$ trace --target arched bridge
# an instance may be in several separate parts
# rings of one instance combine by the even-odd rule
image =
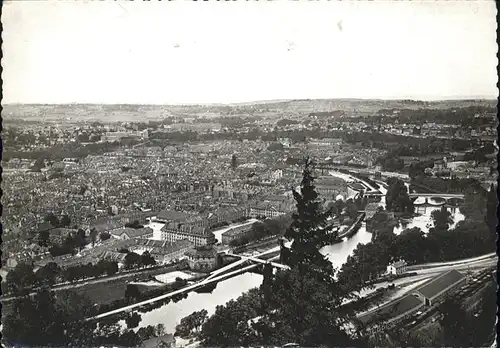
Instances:
[[[448,199],[455,198],[464,199],[464,194],[458,194],[440,193],[409,193],[409,197],[412,198],[416,198],[420,197],[425,198],[433,198],[437,197],[439,198]]]
[[[441,206],[446,205],[453,206],[457,206],[464,202],[464,194],[446,194],[430,193],[426,194],[418,193],[410,193],[409,197],[414,200],[414,205],[420,205]]]

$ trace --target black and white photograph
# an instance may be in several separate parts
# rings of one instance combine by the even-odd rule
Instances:
[[[259,347],[367,347],[497,347],[497,272],[498,140],[497,8],[494,0],[336,1],[247,1],[5,0],[2,4],[2,22],[1,297],[1,347],[133,347],[148,348]]]

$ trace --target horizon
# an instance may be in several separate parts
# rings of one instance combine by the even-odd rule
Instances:
[[[31,105],[35,106],[50,105],[103,105],[113,106],[126,105],[149,106],[236,106],[245,104],[256,105],[269,103],[283,103],[301,101],[384,101],[389,101],[394,102],[401,101],[421,103],[430,103],[451,102],[455,101],[459,102],[470,101],[493,101],[498,100],[498,97],[466,96],[460,98],[454,97],[438,99],[429,99],[395,98],[391,99],[387,98],[310,98],[284,99],[257,100],[227,103],[188,103],[178,104],[170,103],[166,104],[152,103],[103,103],[81,102],[48,103],[2,103],[3,106],[14,106]]]
[[[478,99],[494,99],[498,96],[497,81],[496,7],[494,1],[442,2],[271,2],[267,3],[101,2],[63,2],[50,0],[37,2],[5,2],[3,9],[3,104],[202,105],[227,105],[279,100],[328,99],[393,100],[419,100],[424,101]]]

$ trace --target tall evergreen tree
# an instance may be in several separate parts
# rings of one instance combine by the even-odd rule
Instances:
[[[301,272],[312,271],[321,275],[321,280],[327,280],[333,276],[333,271],[332,264],[320,253],[320,249],[337,239],[337,233],[333,231],[333,226],[328,225],[327,220],[329,212],[322,210],[322,203],[318,198],[318,194],[315,189],[314,182],[314,178],[311,171],[312,161],[306,157],[300,191],[300,193],[293,189],[293,195],[296,201],[297,212],[292,215],[292,223],[285,233],[285,238],[292,241],[288,257],[283,261],[293,268],[298,268]]]

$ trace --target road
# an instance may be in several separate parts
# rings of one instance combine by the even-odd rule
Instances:
[[[463,271],[492,267],[496,266],[498,261],[497,257],[493,258],[489,258],[471,261],[462,263],[454,264],[447,263],[443,266],[437,266],[420,269],[414,269],[410,272],[415,272],[420,275],[429,274],[434,274],[448,271],[454,269],[459,271]]]
[[[450,265],[457,265],[470,262],[488,259],[497,259],[497,254],[495,253],[488,253],[490,254],[481,255],[481,256],[458,260],[454,261],[429,263],[417,265],[408,266],[407,269],[408,271],[421,269],[431,267]]]

